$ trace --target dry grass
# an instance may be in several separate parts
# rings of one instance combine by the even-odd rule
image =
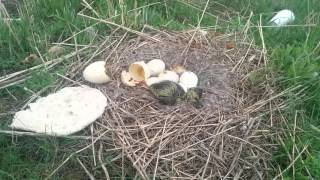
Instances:
[[[130,37],[127,33],[123,34],[116,29],[105,41],[101,43],[91,57],[85,60],[80,57],[69,68],[69,72],[57,86],[56,89],[66,86],[84,84],[81,75],[84,64],[103,58],[107,61],[107,70],[113,81],[106,85],[97,86],[108,98],[108,106],[103,117],[93,124],[87,132],[87,136],[82,136],[81,139],[91,139],[86,146],[82,146],[68,157],[48,178],[55,173],[72,157],[77,154],[81,154],[85,149],[91,149],[94,163],[78,161],[92,180],[91,168],[101,166],[107,179],[109,174],[101,156],[111,151],[116,151],[120,155],[113,161],[123,168],[123,177],[127,174],[126,170],[132,165],[142,179],[168,178],[185,179],[206,179],[220,178],[263,179],[267,176],[270,145],[267,143],[270,121],[265,115],[270,109],[269,105],[282,94],[274,95],[265,78],[254,84],[249,80],[253,74],[264,68],[266,60],[262,50],[253,45],[252,41],[248,42],[244,41],[244,34],[225,34],[217,36],[212,32],[205,36],[200,33],[198,29],[181,32],[175,32],[155,31],[151,26],[145,26],[143,36],[136,36]],[[158,103],[148,90],[142,87],[130,88],[121,84],[120,77],[120,72],[128,67],[131,62],[143,60],[147,61],[155,58],[160,58],[164,60],[169,68],[177,64],[182,64],[199,75],[200,85],[205,91],[203,109],[194,109],[191,105],[184,103],[174,106],[164,106]],[[124,163],[127,158],[131,163]],[[99,142],[100,148],[96,147]]]
[[[141,179],[213,179],[217,178],[254,179],[266,179],[269,168],[268,163],[270,156],[268,152],[273,146],[268,143],[269,129],[272,124],[272,119],[267,116],[268,112],[273,111],[273,105],[283,93],[276,95],[268,83],[268,74],[261,74],[257,81],[252,82],[252,75],[264,69],[267,61],[265,48],[259,49],[246,34],[250,24],[250,18],[242,33],[234,34],[223,34],[217,35],[214,31],[205,36],[200,33],[200,22],[195,30],[180,32],[173,32],[157,31],[146,25],[142,32],[136,31],[124,26],[125,18],[122,25],[80,14],[83,17],[113,26],[118,27],[106,40],[99,45],[90,58],[84,60],[77,52],[90,47],[79,49],[77,43],[74,44],[76,51],[68,56],[77,56],[77,60],[69,68],[68,72],[56,87],[57,90],[62,87],[82,84],[81,72],[85,65],[95,60],[104,58],[107,63],[107,70],[113,81],[107,85],[97,86],[108,98],[108,106],[103,117],[93,124],[80,139],[89,139],[87,144],[82,146],[68,157],[50,174],[48,178],[57,172],[72,157],[88,149],[92,151],[93,163],[82,161],[79,157],[77,160],[88,176],[94,178],[90,171],[97,166],[101,166],[106,178],[110,178],[108,170],[104,165],[102,156],[111,151],[115,151],[120,154],[113,161],[123,168],[122,177],[127,175],[126,169],[133,167]],[[122,85],[120,79],[120,72],[128,67],[131,62],[143,60],[147,61],[155,58],[159,58],[164,60],[169,68],[176,64],[182,64],[199,75],[200,79],[200,87],[205,90],[204,100],[204,108],[196,109],[185,103],[174,106],[164,106],[158,103],[148,90],[142,87],[130,88]],[[2,88],[10,86],[18,80],[24,81],[29,75],[30,70],[38,69],[45,66],[53,67],[64,59],[57,61],[50,61],[38,66],[0,78],[0,84]],[[260,33],[263,40],[262,27]],[[119,29],[126,31],[121,33]],[[130,162],[126,163],[127,158]]]
[[[103,117],[93,125],[91,136],[96,137],[86,148],[91,148],[94,156],[105,153],[111,149],[119,153],[118,163],[124,170],[132,165],[142,179],[169,178],[183,179],[220,178],[263,179],[267,177],[269,154],[270,146],[267,142],[270,123],[268,117],[263,115],[268,113],[271,103],[281,95],[274,95],[265,78],[254,84],[248,80],[255,73],[264,68],[266,60],[262,50],[256,48],[252,41],[248,43],[243,41],[243,34],[228,34],[216,36],[209,32],[207,36],[201,35],[197,29],[184,32],[162,32],[152,30],[146,26],[142,36],[133,38],[125,34],[110,47],[106,48],[102,56],[89,59],[92,60],[105,58],[108,72],[114,81],[106,85],[97,86],[108,98],[109,105]],[[147,89],[140,87],[132,88],[122,85],[120,79],[120,72],[128,67],[131,62],[143,60],[147,61],[155,58],[160,58],[164,60],[169,68],[176,64],[185,64],[185,67],[197,73],[200,79],[200,87],[205,90],[204,105],[203,109],[194,109],[191,105],[184,103],[174,106],[164,106],[158,103]],[[75,82],[82,83],[81,79],[78,62],[70,66],[70,73],[74,75]],[[104,140],[100,137],[112,135],[112,140]],[[98,140],[101,146],[110,148],[94,148]],[[234,48],[228,49],[228,43],[234,43]],[[63,86],[70,85],[70,81],[66,80]],[[107,178],[108,174],[107,168],[103,168]],[[123,163],[126,157],[131,163]],[[99,163],[103,164],[102,160],[98,158]],[[156,43],[153,38],[160,41]],[[268,76],[266,73],[261,76]]]

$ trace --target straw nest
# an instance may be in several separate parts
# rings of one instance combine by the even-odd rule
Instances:
[[[266,177],[268,153],[265,144],[266,138],[263,134],[266,122],[262,117],[271,92],[266,86],[263,75],[257,77],[257,73],[264,67],[264,54],[253,46],[237,39],[235,35],[204,35],[195,31],[178,33],[164,32],[151,33],[152,39],[136,38],[120,41],[113,49],[107,49],[105,54],[108,72],[114,80],[106,85],[97,87],[108,97],[109,105],[103,117],[95,125],[94,134],[101,135],[106,132],[112,132],[112,145],[132,163],[120,165],[134,167],[139,177],[145,179],[159,178],[164,179],[170,178],[174,179],[229,178],[254,179]],[[165,106],[160,104],[147,89],[140,87],[127,87],[121,84],[120,75],[121,71],[128,68],[129,64],[135,61],[148,61],[155,58],[162,59],[169,68],[177,64],[183,65],[188,69],[198,74],[200,86],[205,92],[203,101],[204,107],[196,110],[192,105],[185,103],[173,106]]]

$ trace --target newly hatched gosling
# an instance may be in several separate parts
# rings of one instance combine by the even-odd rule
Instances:
[[[153,84],[150,86],[150,90],[155,97],[160,101],[160,103],[167,105],[173,105],[182,101],[185,100],[188,102],[192,103],[192,105],[196,108],[201,108],[202,106],[201,100],[203,92],[203,90],[199,88],[190,88],[185,94],[185,92],[181,86],[177,83],[170,81],[164,81],[157,83]]]
[[[182,100],[185,93],[182,87],[176,83],[171,81],[164,81],[157,83],[153,84],[150,86],[150,90],[155,97],[160,101],[160,103],[167,105],[173,105]]]

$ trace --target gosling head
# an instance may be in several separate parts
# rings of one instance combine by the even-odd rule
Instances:
[[[203,89],[202,89],[195,87],[193,88],[188,89],[187,93],[185,94],[185,98],[187,102],[189,102],[196,108],[202,108],[203,106],[201,99],[202,100],[203,93]]]

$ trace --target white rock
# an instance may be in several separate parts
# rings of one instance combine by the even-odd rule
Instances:
[[[295,16],[293,12],[289,10],[285,9],[286,10],[282,10],[277,13],[270,21],[270,22],[275,24],[276,26],[280,27],[288,24],[293,22],[295,20]]]
[[[161,73],[164,72],[165,68],[165,64],[162,60],[158,59],[154,59],[150,61],[147,64],[148,67],[150,71],[151,76],[157,76]]]
[[[13,128],[40,133],[44,133],[50,135],[69,135],[81,130],[93,122],[102,115],[107,105],[107,98],[97,89],[86,87],[66,87],[53,94],[51,94],[46,97],[39,98],[36,102],[29,104],[29,108],[16,113],[10,126]]]
[[[151,86],[153,84],[158,83],[162,81],[159,77],[151,77],[147,79],[146,82],[147,86]]]
[[[159,74],[159,79],[163,80],[161,81],[167,80],[178,83],[179,79],[179,76],[176,72],[172,71],[164,71],[163,73]]]
[[[134,80],[138,81],[142,81],[150,77],[150,71],[147,65],[144,61],[138,61],[140,62],[135,62],[130,65],[129,68],[129,72],[131,76],[132,76]]]
[[[183,73],[180,78],[179,83],[180,83],[186,86],[187,89],[194,87],[196,87],[198,83],[198,78],[196,74],[190,71],[187,71]]]
[[[101,84],[106,83],[110,81],[110,77],[106,74],[105,66],[105,62],[103,61],[97,61],[90,64],[84,69],[83,74],[84,79],[92,83],[99,84]]]

